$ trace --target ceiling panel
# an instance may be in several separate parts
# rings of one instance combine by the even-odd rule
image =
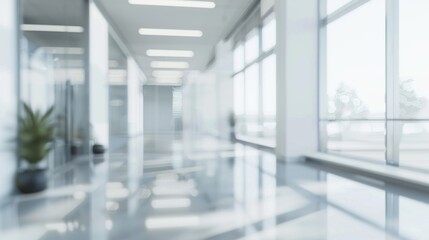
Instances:
[[[145,53],[147,49],[164,49],[191,50],[195,52],[195,56],[191,59],[187,59],[190,63],[190,70],[203,70],[211,58],[214,47],[227,33],[230,28],[234,26],[254,0],[215,0],[216,8],[212,9],[181,8],[177,7],[142,6],[136,5],[130,5],[127,0],[100,0],[103,6],[114,22],[114,24],[124,39],[130,50],[136,57],[138,62],[142,67],[148,77],[150,78],[152,70],[149,63],[153,60],[180,60],[176,58],[163,58],[147,57]],[[138,32],[138,28],[151,28],[182,29],[200,30],[203,31],[203,37],[199,38],[181,37],[173,37],[141,36]]]

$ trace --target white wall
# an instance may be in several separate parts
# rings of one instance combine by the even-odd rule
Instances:
[[[276,0],[275,7],[277,22],[277,118],[277,155],[288,160],[295,160],[306,153],[318,150],[318,0]]]
[[[16,26],[17,12],[15,0],[4,0],[1,2],[0,13],[0,85],[0,158],[1,163],[0,172],[0,200],[11,193],[14,189],[14,176],[17,164],[17,159],[15,155],[15,141],[17,126],[17,101],[18,97],[17,90],[17,47]]]
[[[128,110],[129,108],[128,115],[128,127],[129,135],[132,136],[138,135],[143,133],[143,114],[144,116],[143,109],[143,88],[142,88],[144,80],[144,76],[137,64],[131,57],[129,57],[127,67],[128,65]]]

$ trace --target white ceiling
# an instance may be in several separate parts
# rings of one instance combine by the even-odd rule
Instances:
[[[211,58],[213,53],[214,47],[226,35],[242,16],[254,0],[214,0],[217,8],[209,9],[185,8],[130,5],[127,0],[99,0],[109,15],[120,35],[123,36],[125,43],[143,69],[150,81],[151,81],[152,70],[149,63],[153,60],[167,60],[172,61],[185,59],[146,57],[146,49],[192,50],[195,52],[195,57],[185,60],[190,62],[190,70],[204,70]],[[200,30],[205,34],[200,38],[174,37],[143,36],[138,34],[138,29],[143,27],[148,28],[183,29]]]

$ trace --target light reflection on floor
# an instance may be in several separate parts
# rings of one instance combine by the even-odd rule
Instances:
[[[143,141],[139,139],[130,140],[128,152],[115,153],[103,163],[91,168],[85,163],[75,164],[66,180],[58,176],[52,179],[54,188],[42,194],[16,197],[2,206],[0,218],[0,239],[51,240],[63,239],[130,240],[139,239],[162,240],[218,240],[241,239],[245,240],[298,239],[426,239],[429,233],[426,222],[429,211],[429,194],[399,187],[369,178],[304,163],[290,163],[278,162],[273,154],[238,144],[232,144],[206,137],[196,136],[189,138],[163,136],[152,141],[149,137],[145,139],[144,152],[140,151]]]

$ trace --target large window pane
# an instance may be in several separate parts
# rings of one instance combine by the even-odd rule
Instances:
[[[377,119],[384,118],[385,112],[385,4],[383,0],[373,0],[328,25],[327,30],[327,94],[329,99],[328,116],[331,118],[343,118],[347,119],[352,118],[366,118]]]
[[[247,132],[251,135],[256,135],[259,130],[258,118],[259,114],[259,64],[254,64],[247,68],[245,72],[245,104],[247,128]]]
[[[244,78],[243,73],[240,73],[234,76],[234,110],[235,114],[237,117],[241,117],[244,113],[244,90],[245,92],[244,85]]]
[[[395,102],[395,116],[405,121],[395,121],[393,131],[397,141],[394,142],[393,149],[399,156],[399,165],[420,170],[429,170],[429,121],[406,121],[409,119],[429,119],[429,70],[427,66],[429,62],[429,30],[427,26],[429,6],[429,2],[424,0],[409,0],[405,1],[399,1],[399,52],[398,56],[399,66],[399,75],[397,79],[397,84],[391,84],[397,88],[395,98],[400,100]]]
[[[326,131],[321,134],[326,136],[327,152],[344,155],[357,158],[361,158],[383,163],[385,162],[385,121],[340,121],[338,122],[329,122],[321,124],[321,131]]]
[[[128,134],[128,103],[127,78],[128,74],[127,69],[127,56],[122,51],[119,46],[113,38],[109,36],[109,151],[112,153],[119,153],[127,146],[127,142],[121,137]]]
[[[327,14],[330,14],[342,7],[348,3],[352,1],[353,0],[327,0]]]
[[[276,116],[276,55],[271,55],[264,59],[262,63],[262,78],[263,98],[263,112],[264,116]]]
[[[246,97],[246,111],[247,117],[256,117],[256,116],[259,112],[259,68],[258,64],[255,64],[246,69],[245,74]]]
[[[247,39],[245,43],[245,59],[246,63],[249,63],[258,58],[259,54],[259,38],[258,31],[256,30],[254,30],[248,34]]]
[[[276,44],[276,19],[274,18],[272,19],[268,19],[268,20],[264,25],[262,29],[262,49],[264,52],[269,50],[273,48]]]
[[[399,18],[399,76],[400,110],[399,114],[401,118],[409,119],[410,118],[422,118],[429,119],[429,114],[428,100],[429,94],[429,70],[428,66],[429,60],[429,28],[427,24],[429,21],[429,1],[425,0],[408,0],[406,1],[399,1],[400,6],[399,9],[400,13]]]
[[[274,138],[275,134],[276,126],[276,56],[277,55],[273,54],[263,60],[262,65],[262,84],[263,96],[262,103],[264,135],[266,137],[270,137]]]
[[[395,136],[399,137],[398,142],[399,145],[393,146],[399,153],[399,162],[400,166],[408,167],[421,170],[429,171],[429,121],[425,122],[407,122],[398,121],[394,124],[396,133]]]
[[[233,58],[233,66],[234,72],[236,72],[242,70],[244,67],[244,49],[243,45],[239,45],[234,49]]]

